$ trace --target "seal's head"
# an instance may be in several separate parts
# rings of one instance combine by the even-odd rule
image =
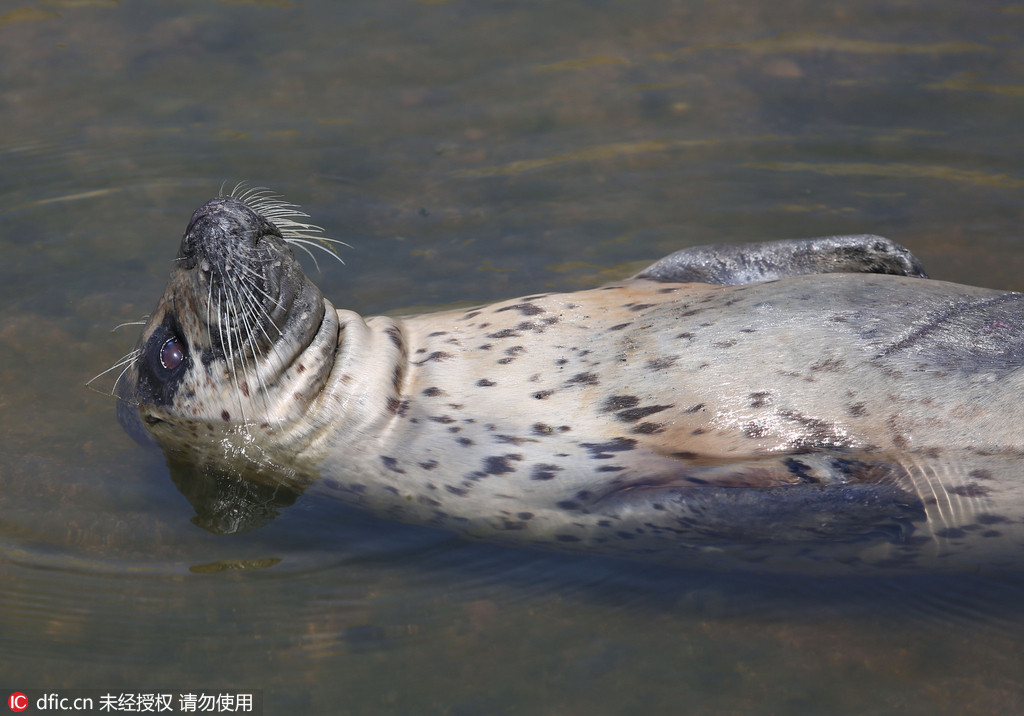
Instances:
[[[184,234],[170,279],[137,344],[135,356],[118,382],[119,418],[130,434],[149,432],[166,452],[194,452],[197,442],[223,442],[225,435],[237,435],[239,444],[256,430],[262,432],[261,445],[282,441],[312,395],[319,392],[330,370],[337,339],[336,314],[313,283],[306,278],[289,245],[308,243],[310,226],[288,217],[301,215],[293,207],[251,191],[238,196],[220,196],[196,209]]]

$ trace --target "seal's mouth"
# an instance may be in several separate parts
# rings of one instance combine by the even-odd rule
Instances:
[[[289,245],[307,243],[315,237],[303,231],[317,228],[291,220],[284,211],[292,205],[269,201],[263,193],[244,192],[241,196],[219,196],[195,211],[183,236],[167,287],[144,329],[136,349],[136,357],[117,383],[118,397],[138,410],[118,410],[128,432],[136,434],[139,418],[149,429],[166,423],[222,421],[226,423],[281,421],[280,395],[294,388],[293,366],[314,341],[324,342],[326,303],[317,287],[306,278]],[[310,361],[299,361],[298,373],[305,372]]]

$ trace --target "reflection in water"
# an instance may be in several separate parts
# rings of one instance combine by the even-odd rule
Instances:
[[[232,475],[206,465],[202,466],[169,461],[170,476],[175,485],[188,500],[196,512],[193,523],[215,534],[240,534],[263,526],[276,517],[282,508],[292,505],[301,493],[296,487],[284,484],[274,484],[248,479],[241,475]]]

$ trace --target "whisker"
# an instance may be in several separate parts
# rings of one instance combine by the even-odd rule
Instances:
[[[249,287],[253,292],[257,292],[273,304],[278,308],[283,308],[279,301],[271,296],[263,289],[254,285]],[[262,276],[249,266],[243,266],[241,270],[260,282],[262,280]],[[264,309],[264,316],[270,321],[270,317]],[[260,308],[263,309],[263,308],[260,304]]]
[[[306,247],[313,247],[329,253],[343,263],[335,247],[350,247],[347,243],[340,240],[322,236],[323,228],[305,221],[310,216],[302,211],[299,205],[285,201],[280,195],[265,187],[252,187],[246,182],[239,182],[231,191],[230,196],[241,201],[254,211],[273,223],[280,231],[283,239],[288,243],[298,246],[311,256],[318,271],[319,266],[314,256]]]
[[[251,371],[259,385],[260,398],[262,402],[264,414],[269,418],[270,406],[268,399],[269,390],[258,367],[260,356],[257,352],[256,336],[248,310],[241,314],[245,326],[245,330],[248,337],[249,347],[252,354],[253,363]],[[254,300],[251,294],[238,293],[238,297],[244,308],[250,306]],[[266,330],[262,323],[258,323],[260,329],[266,336]],[[275,344],[270,340],[270,347],[275,348]]]
[[[115,326],[111,329],[111,333],[115,332],[120,329],[129,326],[136,326],[145,325],[151,315],[147,314],[141,319],[136,321],[126,322],[121,323]]]
[[[120,396],[115,395],[114,391],[122,378],[133,365],[135,361],[131,361],[126,364],[116,379],[109,395],[116,398],[121,399]],[[124,400],[128,403],[138,408],[138,401]],[[137,361],[138,356],[136,358]]]
[[[95,381],[105,375],[119,368],[123,368],[117,379],[119,379],[143,353],[143,349],[135,349],[120,358],[110,367],[87,381],[85,385],[95,390],[97,390],[90,385]],[[116,389],[117,381],[115,381],[114,386],[108,394],[106,391],[96,391],[104,394],[114,395],[114,390]]]
[[[213,341],[211,331],[210,331],[212,314],[211,314],[213,298],[213,283],[212,281],[208,283],[209,287],[207,302],[206,323],[207,343],[212,349],[213,345]]]
[[[313,259],[318,271],[319,269],[316,260],[312,253],[306,246],[318,249],[322,251],[338,261],[344,265],[344,261],[333,247],[324,246],[319,243],[319,239],[315,238],[308,240],[305,238],[299,238],[293,237],[286,239],[286,243],[296,247],[306,252]]]
[[[246,422],[244,407],[242,403],[242,397],[238,381],[237,371],[235,365],[236,359],[234,345],[232,339],[232,327],[228,325],[226,344],[225,344],[223,324],[220,325],[222,345],[225,349],[225,363],[230,375],[242,425]],[[231,308],[233,307],[229,296],[226,296],[223,291],[219,294],[224,297],[228,307],[228,312],[226,315],[220,304],[218,304],[218,314],[220,317],[235,315],[230,313]]]
[[[254,357],[258,357],[256,351],[256,340],[255,333],[248,323],[248,317],[250,313],[254,316],[265,320],[254,321],[267,342],[271,352],[275,354],[278,359],[282,359],[278,342],[268,332],[265,324],[268,323],[280,332],[280,328],[275,324],[263,306],[256,298],[251,290],[247,293],[238,295],[243,307],[249,310],[243,315],[246,321]],[[269,411],[269,404],[265,401],[264,405]]]
[[[293,240],[287,241],[288,244],[295,246],[304,252],[310,257],[313,262],[316,269],[319,273],[320,268],[315,256],[310,250],[303,245],[304,242]],[[340,257],[337,257],[340,262]]]

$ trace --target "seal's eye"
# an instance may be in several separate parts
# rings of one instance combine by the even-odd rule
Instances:
[[[160,350],[159,356],[160,362],[163,368],[169,371],[173,371],[181,365],[185,357],[183,343],[176,337],[171,337],[164,342]]]

